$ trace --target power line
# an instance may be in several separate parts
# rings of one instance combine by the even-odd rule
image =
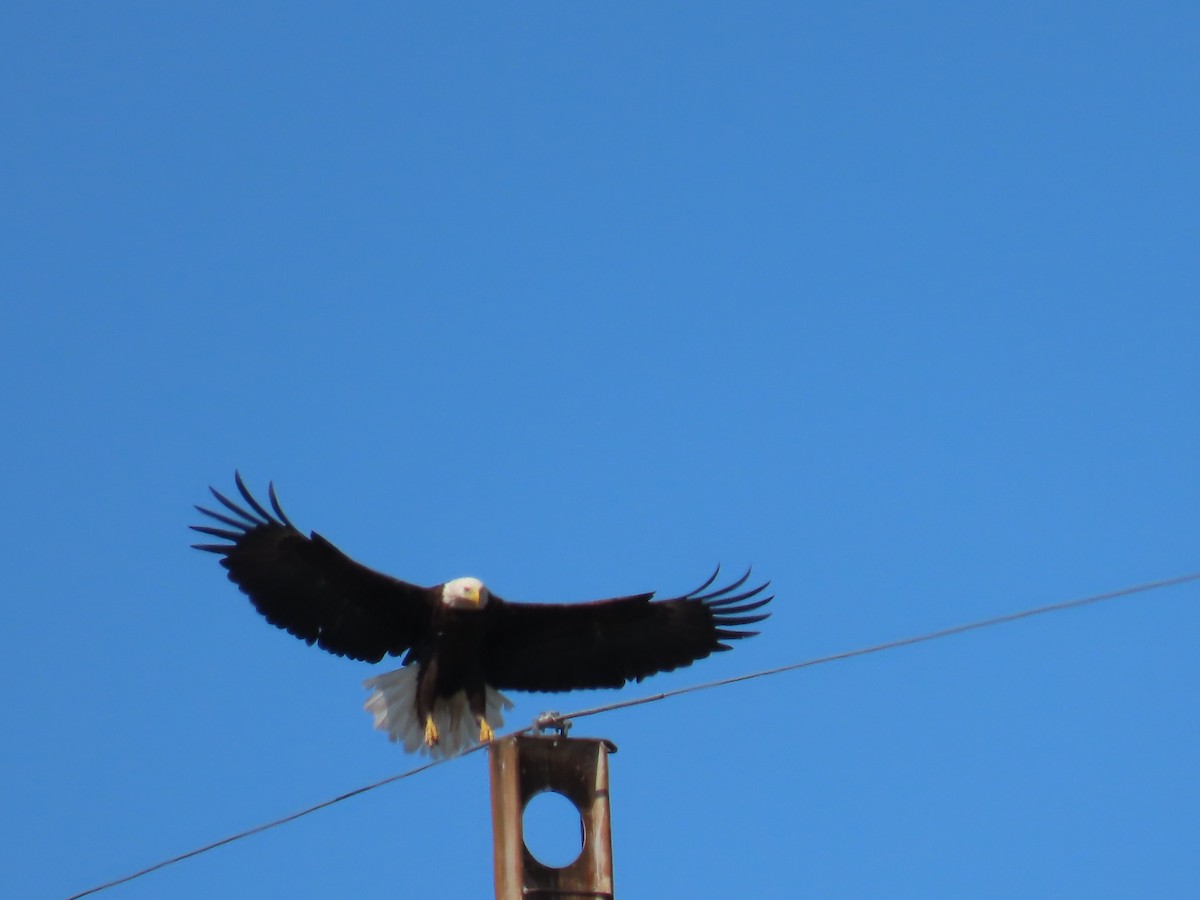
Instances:
[[[573,720],[621,709],[647,704],[673,697],[780,674],[827,663],[868,655],[1009,623],[1019,620],[1099,603],[1104,601],[1198,581],[1200,572],[1143,583],[1133,586],[1041,606],[855,649],[812,658],[799,662],[590,708],[567,714],[552,713],[543,715],[532,725],[509,732],[500,737],[509,737],[530,732],[537,728],[556,727]],[[159,862],[130,874],[69,896],[66,900],[79,900],[223,846],[296,820],[343,801],[393,783],[412,777],[435,767],[481,750],[487,745],[479,744],[454,757],[441,758],[329,799],[304,809]]]
[[[445,757],[347,792],[286,816],[251,828],[159,862],[130,874],[90,888],[65,899],[76,900],[131,881],[153,872],[212,850],[290,822],[340,802],[389,784],[409,778],[458,757]],[[484,745],[480,744],[465,751],[458,756],[465,756],[480,750]]]
[[[642,705],[681,695],[779,674],[831,662],[858,657],[1004,624],[1023,619],[1098,603],[1103,601],[1200,580],[1200,572],[1190,574],[1055,603],[869,646],[813,658],[796,663],[671,690],[652,695],[629,699],[575,712],[561,717],[552,714],[542,719],[545,724],[559,723],[624,708]]]

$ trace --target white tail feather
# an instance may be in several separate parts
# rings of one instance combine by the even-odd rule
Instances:
[[[470,710],[465,691],[460,691],[448,698],[439,698],[434,705],[433,716],[439,735],[438,743],[430,749],[424,744],[424,724],[417,716],[416,693],[419,665],[414,664],[364,680],[364,685],[371,693],[363,707],[374,716],[374,728],[386,732],[392,742],[402,742],[407,752],[427,752],[435,759],[458,754],[477,742],[478,726]],[[485,687],[485,719],[497,732],[503,725],[503,711],[514,706],[502,693],[490,687]]]

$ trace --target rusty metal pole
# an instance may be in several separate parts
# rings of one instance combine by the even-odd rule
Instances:
[[[518,735],[494,742],[489,749],[489,757],[494,837],[495,895],[498,900],[525,900],[529,898],[613,898],[613,885],[608,771],[607,756],[615,748],[609,741],[537,735]],[[563,868],[553,868],[540,863],[526,847],[523,832],[523,816],[526,805],[535,795],[548,790],[563,794],[579,811],[583,830],[582,851],[574,861]]]

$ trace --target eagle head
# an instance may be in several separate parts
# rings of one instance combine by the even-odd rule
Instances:
[[[488,590],[479,579],[472,577],[462,577],[446,582],[442,587],[441,602],[449,607],[459,609],[481,609],[487,604],[489,595]]]

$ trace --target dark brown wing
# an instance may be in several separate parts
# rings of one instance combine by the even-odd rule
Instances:
[[[227,527],[195,525],[191,528],[231,543],[192,545],[199,549],[219,554],[229,577],[251,600],[256,609],[273,625],[337,655],[375,663],[387,654],[400,655],[418,642],[429,630],[434,601],[431,590],[384,575],[355,562],[314,531],[306,538],[283,513],[272,484],[268,492],[273,514],[262,507],[247,490],[240,476],[235,473],[236,486],[249,509],[241,507],[210,487],[214,496],[231,515],[197,506],[198,511]]]
[[[578,604],[534,604],[508,603],[492,595],[485,610],[488,619],[483,661],[485,680],[496,688],[548,692],[587,688],[619,687],[629,681],[685,666],[714,652],[731,649],[725,642],[757,634],[737,628],[766,619],[767,613],[752,614],[774,597],[759,597],[770,582],[739,592],[749,577],[750,572],[727,587],[709,591],[717,572],[696,590],[672,599],[652,601],[652,593]]]

